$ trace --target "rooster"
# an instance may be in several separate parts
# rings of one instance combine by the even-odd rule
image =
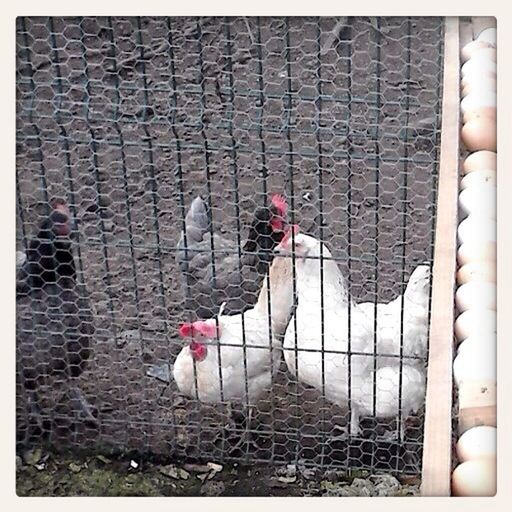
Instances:
[[[286,258],[276,257],[270,267],[268,281],[265,279],[256,303],[254,307],[238,315],[224,315],[222,309],[218,317],[183,324],[180,328],[180,336],[190,340],[177,357],[173,366],[173,377],[179,389],[183,394],[207,403],[232,402],[241,403],[248,408],[248,424],[250,423],[251,407],[270,386],[281,360],[282,338],[291,315],[294,302],[291,261]]]
[[[92,315],[84,288],[76,282],[76,270],[71,248],[71,216],[67,206],[62,200],[53,200],[51,214],[41,223],[37,236],[29,242],[26,259],[19,271],[17,282],[17,304],[16,343],[18,372],[27,393],[28,408],[30,424],[42,427],[41,400],[40,389],[52,377],[55,383],[63,383],[67,386],[68,398],[76,420],[96,425],[97,421],[91,406],[84,397],[77,383],[77,379],[82,373],[90,356],[90,342],[94,331]]]
[[[345,279],[327,247],[315,238],[299,233],[294,238],[296,264],[298,305],[294,317],[289,323],[283,342],[284,356],[289,371],[299,380],[319,390],[329,400],[345,408],[350,406],[351,412],[350,433],[353,437],[359,433],[359,419],[361,415],[370,415],[373,411],[373,383],[374,371],[373,320],[367,316],[367,312],[354,303],[349,296]],[[384,418],[396,416],[399,411],[398,407],[400,366],[398,360],[390,361],[386,359],[377,365],[376,380],[376,416]],[[405,413],[416,412],[425,397],[421,369],[402,365],[402,393],[401,408]],[[275,250],[281,254],[292,254],[292,237],[285,237]]]
[[[206,205],[201,197],[195,197],[185,218],[185,230],[181,235],[177,248],[177,262],[186,282],[185,308],[194,313],[198,319],[208,319],[217,315],[221,304],[225,304],[224,309],[225,315],[239,314],[255,304],[262,281],[272,261],[274,248],[282,239],[287,228],[287,203],[281,195],[273,195],[269,207],[260,207],[255,210],[253,218],[243,250],[240,263],[236,243],[217,234],[213,234],[213,242],[216,255],[215,260],[215,276],[212,261],[210,225]]]

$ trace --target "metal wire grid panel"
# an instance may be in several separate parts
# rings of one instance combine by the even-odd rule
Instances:
[[[185,306],[188,285],[176,262],[177,245],[191,201],[200,194],[208,208],[209,230],[216,234],[206,258],[219,267],[227,256],[238,258],[256,207],[268,204],[270,193],[281,193],[289,203],[288,220],[326,244],[345,278],[353,301],[387,302],[403,294],[411,273],[419,263],[432,261],[441,100],[443,20],[439,18],[32,18],[17,19],[17,245],[24,251],[48,214],[51,198],[64,197],[78,232],[72,243],[79,282],[86,286],[94,331],[85,367],[75,379],[99,423],[78,422],[55,395],[56,383],[38,393],[43,396],[41,436],[59,446],[77,446],[91,450],[119,449],[186,457],[259,462],[302,462],[308,465],[419,473],[421,461],[423,411],[409,421],[404,441],[388,437],[396,428],[394,419],[371,419],[356,437],[339,434],[349,419],[346,409],[322,396],[321,391],[295,379],[283,361],[242,429],[231,405],[201,403],[180,393],[172,378],[172,365],[185,343],[177,334],[180,323],[197,318]],[[20,318],[37,303],[41,311],[48,307],[48,297],[37,295],[27,310],[18,302],[18,337],[42,336],[38,318]],[[18,369],[17,415],[19,432],[31,424],[23,364]],[[54,322],[44,332],[68,333]],[[250,432],[251,443],[239,443],[243,430]],[[43,339],[41,347],[43,361],[51,350]],[[69,378],[62,373],[52,376],[61,384]],[[36,358],[24,363],[38,367]]]

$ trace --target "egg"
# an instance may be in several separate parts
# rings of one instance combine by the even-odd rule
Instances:
[[[461,222],[458,227],[457,232],[458,239],[460,244],[473,241],[476,242],[496,242],[496,222],[492,219],[491,219],[477,215],[469,215],[466,219]],[[465,190],[472,190],[471,187]]]
[[[485,262],[477,261],[472,263],[468,263],[460,268],[457,274],[457,283],[460,285],[470,282],[477,281],[496,283],[496,266],[490,262]]]
[[[472,348],[461,351],[455,358],[453,364],[453,375],[456,385],[459,386],[463,383],[473,380],[496,381],[496,350],[491,349],[487,350],[480,348]]]
[[[455,294],[455,301],[459,311],[465,311],[471,309],[487,309],[496,310],[496,284],[487,282],[477,281],[470,281],[458,287],[458,288]]]
[[[470,110],[478,109],[484,107],[497,107],[497,97],[495,91],[489,91],[485,93],[469,94],[461,100],[460,108],[463,114]]]
[[[457,253],[457,261],[461,267],[469,263],[478,262],[476,261],[486,262],[492,265],[496,265],[496,242],[479,243],[471,242],[467,242],[459,246]]]
[[[459,461],[463,462],[483,457],[496,457],[496,447],[497,431],[496,427],[482,425],[474,427],[464,432],[459,439],[456,446],[456,451]]]
[[[467,81],[465,85],[461,86],[461,93],[462,97],[465,97],[472,93],[480,94],[489,92],[496,93],[497,87],[497,83],[495,78],[489,77],[479,77]]]
[[[463,125],[473,120],[484,120],[488,119],[495,123],[496,123],[497,113],[497,107],[480,107],[468,110],[462,115],[463,121]]]
[[[496,360],[496,333],[490,332],[484,333],[478,335],[474,334],[471,335],[460,343],[457,350],[457,354],[470,353],[474,355],[483,352],[490,353]]]
[[[463,167],[464,174],[468,174],[474,171],[484,169],[488,169],[496,171],[497,167],[497,156],[496,152],[488,151],[483,150],[473,153],[464,160]]]
[[[497,81],[496,73],[495,71],[483,70],[479,70],[473,69],[465,74],[460,80],[460,84],[461,88],[463,88],[471,84],[484,80],[484,81],[491,80]]]
[[[484,457],[466,461],[456,467],[452,474],[452,492],[454,496],[494,496],[496,493],[496,459],[493,457]]]
[[[481,353],[489,354],[489,358],[496,360],[496,333],[480,336],[472,335],[458,345],[457,355],[468,354],[463,357],[472,357],[476,359],[479,358]]]
[[[457,318],[454,325],[455,334],[459,342],[474,336],[487,339],[492,338],[495,342],[497,329],[497,312],[489,309],[471,309],[461,313]]]
[[[493,45],[487,41],[483,40],[476,40],[468,43],[463,47],[461,51],[461,56],[464,63],[471,58],[475,53],[477,51],[481,49],[493,48]]]
[[[460,183],[460,188],[463,190],[467,188],[478,187],[484,185],[488,185],[496,187],[497,183],[497,175],[496,170],[488,169],[480,169],[471,172],[471,173],[464,176]]]
[[[473,118],[464,124],[461,133],[462,139],[464,144],[469,151],[488,150],[496,151],[497,147],[497,134],[496,119],[488,117],[482,117],[480,118]]]
[[[471,59],[473,61],[478,61],[497,62],[497,53],[495,48],[490,47],[488,48],[477,48],[473,53]]]
[[[459,193],[459,204],[461,212],[461,218],[472,214],[489,219],[496,219],[496,187],[489,184],[488,184],[477,187],[466,188]]]
[[[462,74],[463,78],[472,74],[488,74],[496,76],[496,72],[497,68],[496,62],[488,59],[488,58],[472,58],[463,65],[461,69]]]
[[[494,47],[496,47],[497,41],[497,32],[496,28],[488,28],[484,30],[478,35],[478,36],[476,40],[480,43],[485,43],[489,44]]]

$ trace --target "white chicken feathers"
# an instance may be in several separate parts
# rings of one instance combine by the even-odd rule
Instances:
[[[348,400],[349,389],[348,374],[349,365],[347,352],[349,348],[348,323],[349,313],[348,295],[344,279],[327,247],[323,247],[323,267],[323,302],[320,268],[320,244],[313,238],[299,233],[295,240],[297,255],[303,253],[307,258],[298,256],[296,260],[298,305],[294,316],[288,325],[283,344],[285,360],[289,370],[298,380],[324,391],[329,400],[342,404]],[[352,304],[351,317],[351,351],[359,351],[366,348],[366,340],[371,334],[366,327],[355,319],[357,313]],[[367,356],[353,356],[351,358],[351,371],[353,380],[358,372],[363,372],[366,360],[371,361]],[[324,366],[324,381],[322,384],[322,359]],[[323,322],[324,340],[322,347],[322,324]],[[326,351],[322,357],[322,349]]]
[[[389,354],[397,356],[400,354],[400,343],[401,334],[403,330],[403,355],[407,357],[425,358],[427,353],[428,333],[428,313],[430,280],[431,274],[429,265],[419,265],[411,275],[403,295],[388,303],[378,303],[376,308],[377,312],[377,355]],[[359,304],[358,308],[367,318],[366,322],[373,327],[375,316],[375,304],[368,302]],[[390,363],[397,358],[381,358],[381,363],[386,361]],[[403,303],[403,323],[401,312]]]
[[[356,435],[359,429],[359,416],[374,414],[382,418],[397,416],[401,408],[404,414],[417,411],[423,402],[425,392],[424,371],[415,364],[403,364],[400,370],[399,358],[377,358],[376,383],[376,410],[373,412],[374,350],[374,330],[373,313],[373,304],[359,306],[350,301],[344,279],[328,249],[317,240],[307,235],[297,234],[295,238],[298,304],[295,316],[290,322],[286,331],[283,346],[285,358],[289,371],[299,380],[321,391],[327,399],[343,407],[351,406],[351,434]],[[422,292],[428,301],[429,267],[420,267],[411,281],[406,294],[408,318],[417,320],[416,329],[411,326],[407,334],[411,338],[407,346],[412,356],[422,354],[426,348],[426,339],[415,339],[415,330],[426,336],[427,310]],[[399,353],[400,343],[400,298],[378,310],[378,314],[387,320],[386,330],[377,334],[377,352]],[[323,263],[323,319],[322,314],[320,260],[321,249],[324,258]],[[289,250],[291,243],[286,239],[277,249],[282,252]],[[400,371],[402,371],[402,393],[400,402]],[[349,339],[351,356],[348,355]],[[395,335],[398,326],[398,342]],[[322,347],[322,324],[324,341]]]
[[[402,368],[397,364],[393,366],[385,366],[378,369],[375,374],[375,405],[374,401],[374,382],[372,376],[361,381],[354,391],[354,399],[351,414],[351,435],[356,435],[359,430],[359,417],[364,416],[374,416],[380,418],[387,418],[398,417],[401,411],[402,422],[400,438],[404,438],[404,429],[403,425],[406,417],[417,412],[423,403],[426,391],[425,384],[425,373],[415,365],[404,364]],[[400,387],[400,373],[403,377]]]
[[[178,355],[173,367],[173,377],[180,391],[187,396],[198,399],[203,402],[241,401],[253,404],[270,385],[281,359],[282,337],[290,316],[293,305],[293,286],[291,276],[291,262],[285,258],[275,258],[270,268],[271,304],[271,334],[269,330],[269,312],[267,284],[265,280],[255,307],[242,314],[227,316],[219,315],[220,338],[207,346],[206,358],[195,362],[195,371],[190,346],[185,346]],[[205,322],[215,325],[216,319],[210,319]],[[219,369],[222,377],[222,394]]]

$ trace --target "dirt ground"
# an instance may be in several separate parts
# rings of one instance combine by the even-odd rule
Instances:
[[[95,312],[96,328],[94,355],[80,382],[99,412],[100,430],[94,432],[81,426],[52,437],[54,446],[87,449],[90,454],[135,452],[192,460],[253,464],[306,462],[315,466],[415,474],[421,470],[422,415],[410,421],[406,444],[374,440],[375,424],[349,445],[336,439],[336,424],[345,425],[344,413],[289,378],[284,362],[272,391],[262,400],[254,421],[256,448],[233,449],[238,437],[223,407],[202,406],[179,395],[174,385],[147,374],[171,364],[181,347],[176,328],[189,315],[182,307],[182,280],[176,266],[174,251],[187,207],[198,193],[211,202],[214,230],[235,241],[237,235],[237,206],[242,238],[255,205],[265,203],[267,193],[283,193],[291,204],[291,217],[310,233],[323,238],[335,255],[357,301],[389,300],[398,295],[416,264],[432,259],[441,92],[442,20],[438,18],[352,18],[345,21],[336,37],[330,37],[339,20],[330,18],[206,18],[18,18],[17,23],[17,244],[20,249],[44,213],[46,197],[66,196],[78,221],[77,260]],[[23,396],[18,395],[18,414],[23,418]]]
[[[323,470],[290,464],[285,466],[256,465],[244,466],[236,463],[226,465],[210,462],[198,464],[180,462],[168,463],[162,460],[144,459],[136,456],[113,459],[101,455],[93,456],[47,453],[37,450],[17,459],[17,496],[24,496],[227,496],[259,496],[274,497],[297,496],[412,496],[418,494],[420,478],[400,475],[396,477],[386,473],[371,475],[369,471],[355,470],[348,472],[333,469]]]

